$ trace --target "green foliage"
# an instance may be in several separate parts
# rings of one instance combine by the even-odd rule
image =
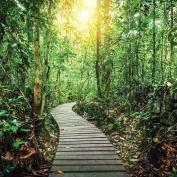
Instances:
[[[23,92],[18,89],[12,85],[8,85],[10,86],[2,86],[0,87],[1,91],[0,100],[1,100],[0,105],[0,152],[1,156],[0,161],[0,166],[2,167],[0,175],[3,176],[8,176],[13,173],[13,172],[19,168],[20,161],[20,157],[22,156],[23,151],[20,151],[20,148],[22,145],[28,148],[27,142],[29,145],[28,135],[31,131],[30,127],[28,126],[27,121],[29,119],[30,109],[29,111],[29,106],[26,101],[24,96],[22,96]]]
[[[21,141],[17,141],[12,144],[13,148],[15,148],[17,151],[19,149],[20,145],[22,145],[26,142]]]
[[[4,167],[4,174],[9,174],[14,170],[14,166],[11,166],[9,163],[8,165]]]
[[[12,114],[1,114],[0,127],[1,131],[0,132],[1,144],[0,148],[1,156],[0,162],[2,166],[3,164],[3,169],[2,173],[3,175],[7,175],[13,171],[16,168],[17,162],[14,162],[16,161],[16,157],[14,156],[13,155],[14,161],[13,161],[7,158],[9,157],[6,157],[6,153],[13,151],[17,152],[16,153],[16,156],[20,155],[19,152],[19,147],[25,143],[24,141],[16,141],[18,136],[23,134],[24,135],[19,138],[25,137],[29,131],[29,129],[24,129],[20,122],[17,122],[17,121]],[[7,111],[1,110],[0,113],[4,112],[5,113],[9,111]],[[25,134],[23,133],[24,131],[25,133]]]
[[[173,168],[173,170],[169,175],[169,177],[177,177],[177,172],[175,168]]]
[[[81,10],[85,5],[79,1],[75,2],[71,0],[56,0],[48,1],[42,0],[37,3],[33,0],[5,0],[1,2],[0,11],[0,139],[4,139],[7,144],[0,145],[1,152],[5,154],[7,149],[11,151],[18,151],[21,146],[26,146],[26,140],[24,135],[28,135],[32,130],[25,124],[35,117],[31,111],[32,104],[35,97],[34,89],[35,79],[40,82],[38,83],[41,89],[38,94],[41,104],[41,116],[55,106],[64,102],[78,101],[81,112],[85,111],[91,118],[98,121],[100,125],[110,125],[110,132],[117,131],[121,131],[124,125],[117,117],[123,112],[134,117],[140,122],[139,127],[145,136],[143,144],[156,143],[165,139],[171,142],[175,134],[176,119],[177,114],[176,109],[176,91],[177,87],[176,83],[177,67],[176,55],[177,51],[176,44],[176,0],[164,1],[142,1],[138,0],[130,1],[110,1],[110,7],[104,7],[104,1],[99,1],[101,2],[98,16],[100,16],[100,30],[96,22],[96,18],[90,19],[87,25],[87,20],[79,19],[79,14],[72,14],[77,9]],[[97,81],[96,72],[98,72],[100,77],[101,96],[97,97]],[[4,173],[8,173],[13,170],[15,164],[4,164]],[[98,46],[99,48],[99,72],[95,65]],[[34,61],[37,48],[39,53],[39,63]],[[100,33],[100,41],[96,44],[96,31]],[[39,11],[38,18],[34,18],[34,12]],[[39,31],[37,30],[34,34],[35,25],[39,26]],[[34,45],[34,41],[39,41],[38,45]],[[93,14],[96,15],[95,9],[93,8]],[[39,67],[34,69],[37,63]],[[18,135],[22,136],[20,141]],[[38,78],[35,76],[36,70]],[[84,26],[84,30],[80,29]]]
[[[109,129],[104,128],[106,129],[104,131],[108,133],[114,132],[115,131],[120,132],[124,127],[122,120],[119,120],[120,113],[121,107],[115,100],[113,101],[110,99],[95,99],[89,102],[78,102],[76,109],[77,112],[82,115],[87,117],[88,120],[95,121],[97,122],[98,126],[103,126],[107,127],[109,124]]]

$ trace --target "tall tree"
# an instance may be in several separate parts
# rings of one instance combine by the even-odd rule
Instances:
[[[103,83],[102,85],[107,96],[109,93],[111,83],[111,79],[112,65],[113,65],[112,62],[113,62],[110,56],[110,38],[109,34],[110,28],[110,5],[111,1],[109,0],[104,0],[104,29],[105,27],[104,34],[104,50],[105,52],[103,58],[104,56],[103,67],[103,80],[102,78]]]
[[[34,8],[34,53],[35,71],[35,75],[34,90],[33,107],[34,112],[38,114],[40,113],[41,101],[41,89],[42,91],[41,82],[41,63],[40,46],[40,1],[36,1]]]
[[[96,27],[97,25],[96,40],[96,62],[95,67],[96,73],[97,89],[97,93],[98,97],[101,97],[101,91],[100,76],[100,32],[101,34],[100,27],[100,10],[101,0],[97,0],[97,23]]]
[[[52,18],[51,14],[52,6],[52,2],[50,1],[49,0],[48,4],[47,19],[48,27],[47,27],[45,35],[46,45],[44,65],[43,79],[42,88],[42,95],[41,106],[41,110],[40,114],[42,115],[44,111],[46,100],[47,85],[49,77],[50,68],[49,61],[50,54],[51,42],[51,30],[52,22],[51,24]]]
[[[155,81],[156,73],[156,0],[153,0],[153,46],[152,61],[152,83],[156,82]]]
[[[172,79],[172,67],[174,63],[174,48],[173,41],[171,38],[170,43],[170,55],[169,68],[170,66],[169,73],[169,79]],[[173,9],[174,3],[173,5],[173,0],[170,0],[170,30],[172,30],[174,26],[174,13]]]

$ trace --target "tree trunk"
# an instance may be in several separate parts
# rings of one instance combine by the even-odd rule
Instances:
[[[104,35],[104,40],[105,56],[104,54],[105,58],[105,62],[104,63],[105,67],[104,65],[105,70],[103,71],[104,75],[103,81],[104,91],[107,96],[109,96],[109,94],[111,83],[111,75],[113,66],[113,62],[110,56],[110,39],[109,35],[110,25],[110,5],[111,1],[109,0],[104,0],[104,5],[105,13],[104,24],[105,28]]]
[[[41,97],[41,64],[40,47],[40,2],[38,1],[36,1],[34,12],[34,54],[35,70],[35,74],[34,91],[33,108],[34,112],[38,114],[40,113]]]
[[[170,54],[169,69],[169,79],[172,79],[172,73],[173,67],[172,66],[174,63],[174,47],[172,39],[170,42]],[[170,0],[170,29],[173,29],[174,23],[174,18],[173,15],[174,17],[173,13],[174,15],[173,8],[173,0]]]
[[[100,97],[101,97],[101,93],[100,78],[100,7],[101,1],[99,0],[97,0],[97,25],[96,40],[96,49],[97,47],[96,54],[96,62],[95,67],[96,73],[97,89],[97,96]]]
[[[0,46],[1,46],[3,39],[3,37],[5,33],[6,17],[6,15],[4,14],[0,14]]]
[[[44,73],[43,87],[42,94],[41,109],[41,110],[40,114],[42,115],[44,111],[45,107],[46,99],[46,93],[47,89],[46,91],[47,84],[49,77],[50,70],[49,61],[50,50],[51,42],[51,34],[50,30],[51,22],[51,9],[52,3],[53,2],[49,1],[48,12],[48,19],[47,17],[48,29],[47,27],[45,36],[46,42],[46,54],[45,58]]]
[[[155,81],[156,73],[156,23],[155,25],[156,19],[156,0],[153,0],[153,50],[152,57],[153,61],[152,62],[152,83],[156,82]]]

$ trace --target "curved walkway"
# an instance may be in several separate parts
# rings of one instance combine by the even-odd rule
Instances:
[[[69,103],[58,106],[52,112],[53,116],[57,122],[60,128],[60,138],[58,147],[52,168],[49,177],[127,177],[127,175],[121,161],[116,154],[114,149],[112,145],[107,138],[102,132],[102,131],[86,120],[80,116],[73,112],[72,108],[75,103]]]

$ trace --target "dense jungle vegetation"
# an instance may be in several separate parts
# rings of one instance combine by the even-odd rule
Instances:
[[[36,0],[0,0],[0,156],[0,177],[33,175],[31,176],[47,176],[54,154],[58,137],[58,128],[50,113],[51,109],[62,103],[71,102],[78,102],[74,110],[85,118],[92,121],[106,133],[115,146],[127,169],[135,177],[177,177],[177,171],[177,0]]]

